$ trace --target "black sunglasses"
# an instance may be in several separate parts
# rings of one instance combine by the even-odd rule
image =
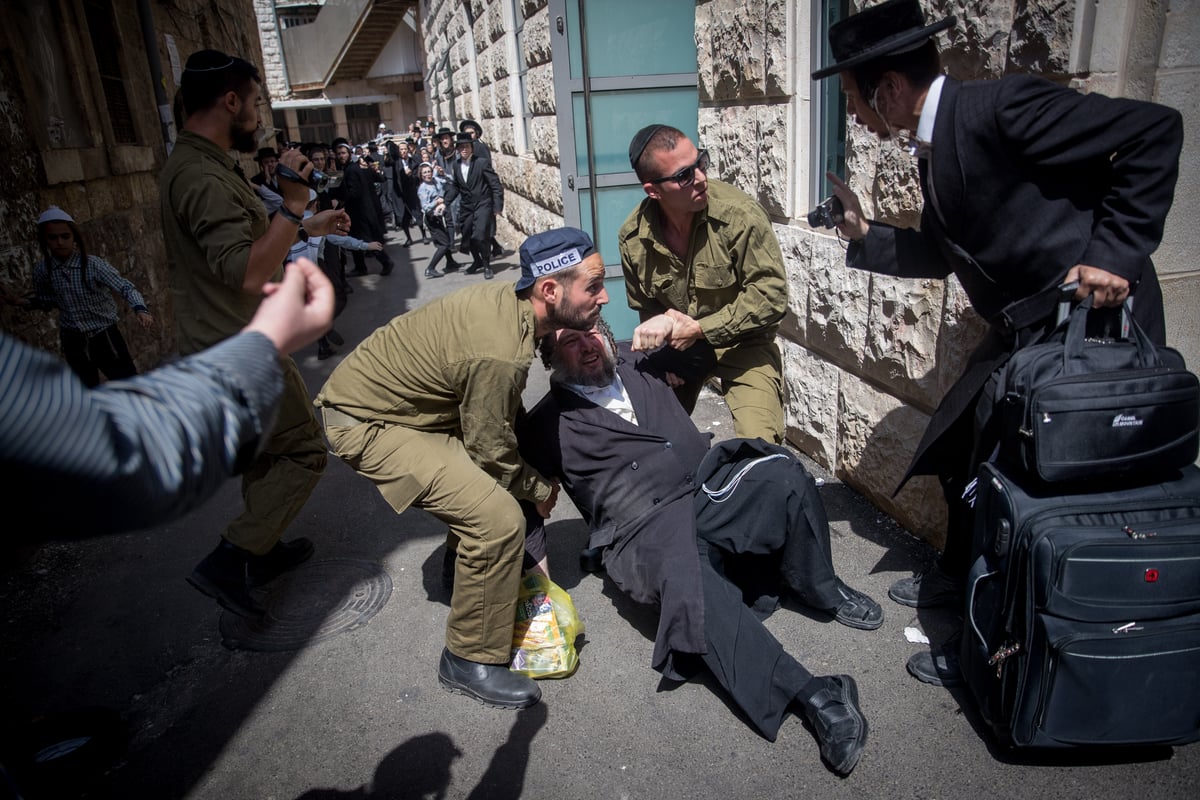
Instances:
[[[671,175],[650,180],[650,184],[660,184],[669,181],[674,181],[683,189],[693,184],[696,169],[707,173],[710,162],[708,150],[700,150],[696,162],[692,165],[683,168]]]

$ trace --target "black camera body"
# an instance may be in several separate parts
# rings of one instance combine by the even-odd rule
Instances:
[[[834,228],[844,220],[844,208],[842,202],[835,196],[830,196],[820,203],[806,215],[808,223],[812,228],[823,227],[829,229]]]
[[[276,165],[275,174],[278,179],[286,180],[299,183],[305,183],[312,189],[319,192],[327,186],[329,178],[325,173],[314,168],[311,172],[307,181],[292,169],[281,163]]]

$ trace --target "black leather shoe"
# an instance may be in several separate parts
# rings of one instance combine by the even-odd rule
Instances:
[[[444,648],[440,661],[438,672],[439,682],[449,692],[463,694],[491,707],[507,709],[520,709],[534,705],[540,700],[541,690],[531,678],[510,670],[507,664],[501,665],[480,664],[459,657]]]
[[[866,744],[868,728],[867,722],[858,705],[858,692],[856,682],[849,675],[824,676],[826,687],[815,694],[805,705],[805,713],[814,730],[819,745],[822,758],[830,769],[840,776],[849,775],[856,765]]]
[[[309,559],[315,550],[311,540],[305,537],[299,537],[289,542],[279,542],[264,555],[249,555],[247,559],[247,576],[251,586],[260,586],[270,582],[284,573],[295,568]]]
[[[935,650],[919,652],[910,657],[906,664],[907,671],[923,683],[950,688],[960,686],[964,683],[960,665],[959,652],[961,638],[957,633]]]
[[[216,600],[219,605],[233,613],[246,618],[257,619],[263,615],[265,608],[249,594],[247,578],[247,552],[223,540],[218,546],[195,567],[187,579],[188,583],[202,593]]]
[[[485,280],[491,280],[494,278],[494,274],[493,270],[489,267],[484,267],[483,271],[483,275]]]
[[[848,586],[839,579],[837,590],[843,602],[834,610],[835,621],[852,628],[864,630],[877,630],[884,622],[884,613],[882,607],[875,601],[865,594]]]
[[[338,351],[331,347],[327,346],[319,346],[317,356],[319,360],[326,360],[336,355]]]
[[[925,573],[895,581],[888,590],[888,596],[897,603],[914,608],[922,608],[955,605],[961,603],[963,598],[963,586],[938,568],[934,567]]]
[[[433,268],[429,268],[425,270],[424,274],[426,278],[438,278],[443,277],[443,273],[439,272]]]
[[[340,346],[344,345],[344,339],[336,330],[331,328],[325,335],[325,337],[333,346]]]
[[[360,270],[356,269],[345,274],[352,277],[357,277],[366,276],[369,272],[365,269]]]
[[[585,548],[580,551],[580,569],[589,573],[599,573],[603,568],[603,548]]]
[[[446,264],[443,268],[443,272],[446,273],[460,269],[461,265],[454,261],[448,259]]]
[[[478,264],[472,264],[463,271],[463,274],[474,274],[479,271],[480,267]]]

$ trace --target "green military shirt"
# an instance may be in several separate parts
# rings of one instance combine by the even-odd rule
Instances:
[[[539,502],[550,497],[551,484],[520,458],[513,428],[535,349],[535,318],[531,302],[518,298],[509,282],[489,282],[463,289],[393,319],[357,346],[332,373],[314,401],[317,406],[330,406],[361,421],[386,422],[418,430],[459,435],[475,463],[515,497]]]
[[[646,197],[630,215],[617,234],[629,305],[645,318],[674,308],[697,320],[707,341],[719,348],[750,340],[772,340],[787,307],[787,284],[782,254],[768,217],[756,201],[732,185],[713,179],[708,180],[708,206],[694,215],[686,261],[679,258],[664,244],[657,200]]]
[[[168,266],[171,276],[179,349],[184,355],[203,349],[240,331],[250,320],[261,302],[261,295],[242,291],[252,244],[266,233],[269,222],[261,199],[234,169],[234,159],[208,138],[182,130],[160,176],[160,199]]]

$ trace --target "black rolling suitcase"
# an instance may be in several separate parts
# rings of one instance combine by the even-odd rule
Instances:
[[[1004,744],[1040,748],[1117,745],[1183,744],[1200,739],[1200,470],[1192,464],[1150,486],[1064,494],[1063,488],[1035,482],[1021,485],[994,464],[983,464],[978,477],[973,564],[969,574],[961,655],[963,673],[984,717]]]

